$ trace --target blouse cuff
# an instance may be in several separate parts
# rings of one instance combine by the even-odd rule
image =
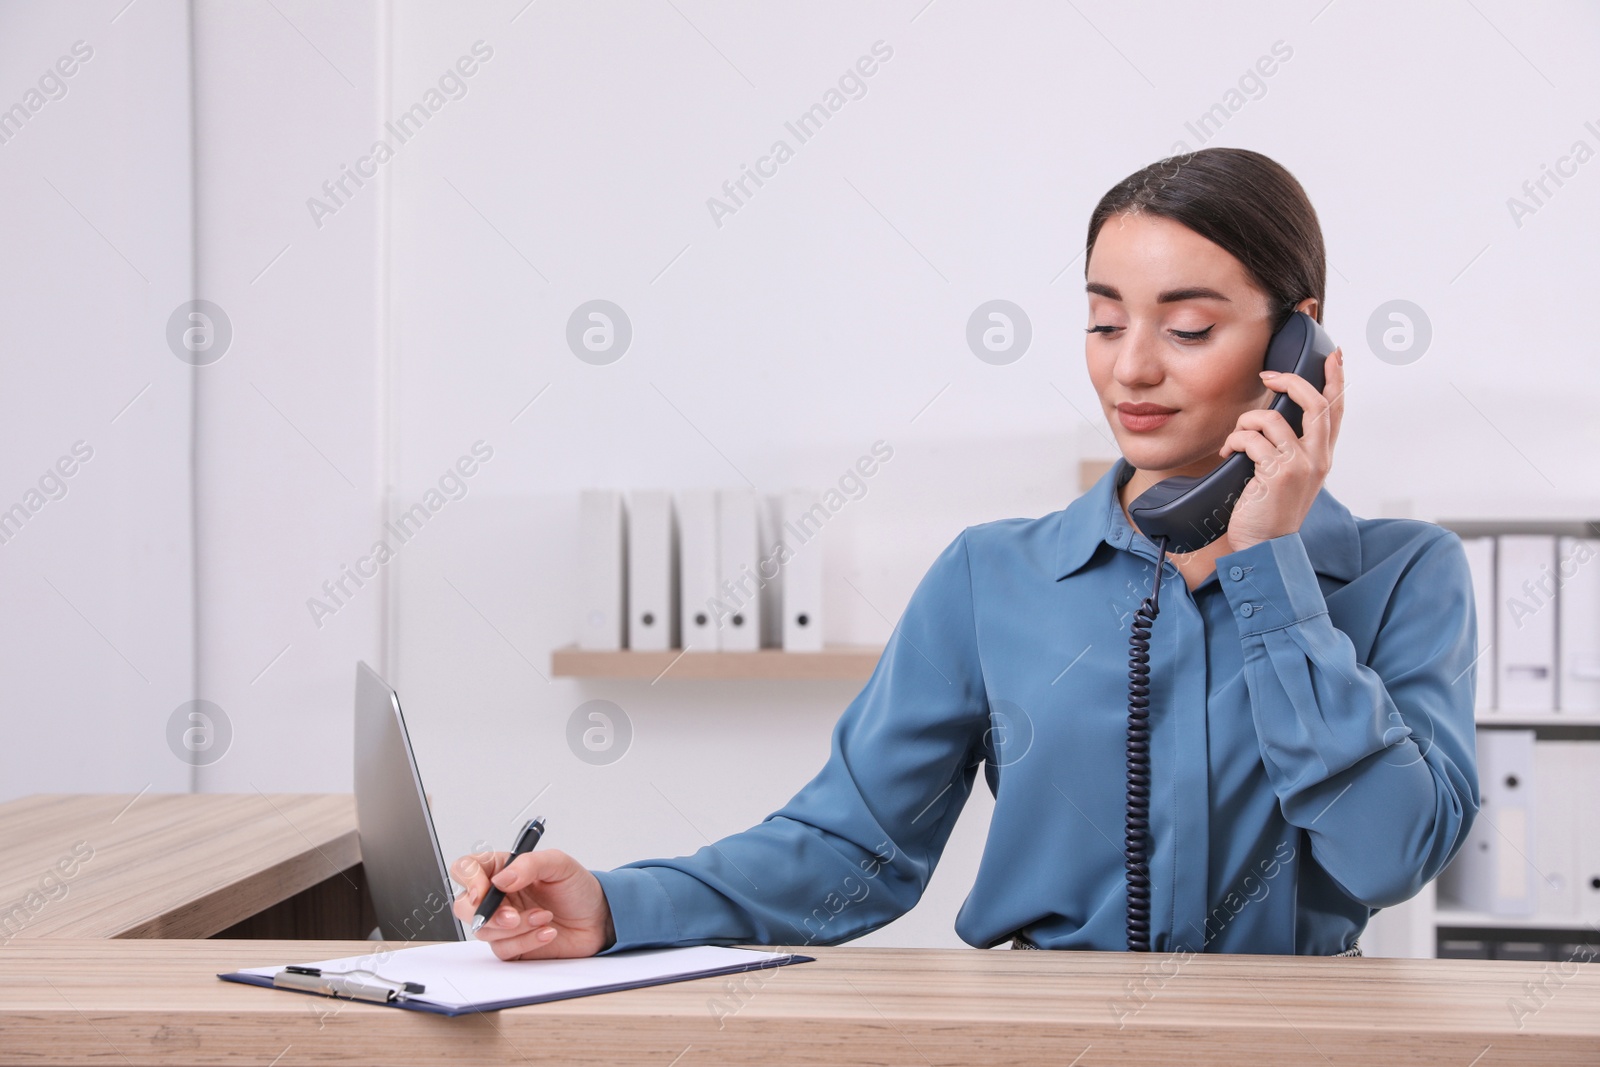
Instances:
[[[673,904],[665,888],[650,871],[640,868],[621,868],[610,871],[591,871],[599,881],[606,898],[616,936],[615,944],[599,953],[603,955],[642,947],[669,945],[681,940]]]
[[[1231,606],[1242,638],[1302,623],[1328,611],[1317,577],[1307,554],[1299,532],[1295,531],[1219,557],[1215,563],[1219,581]]]

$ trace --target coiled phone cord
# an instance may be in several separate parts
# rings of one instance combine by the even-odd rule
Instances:
[[[1128,951],[1150,952],[1150,882],[1148,870],[1150,781],[1149,710],[1150,675],[1149,658],[1150,635],[1153,622],[1159,611],[1159,594],[1168,538],[1162,536],[1157,539],[1158,551],[1153,592],[1142,601],[1135,615],[1130,632],[1129,684],[1126,763],[1125,863],[1127,890],[1126,923]]]

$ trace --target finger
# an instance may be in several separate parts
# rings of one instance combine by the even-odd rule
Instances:
[[[1262,376],[1263,384],[1274,390],[1287,393],[1303,411],[1302,428],[1308,444],[1316,444],[1319,449],[1326,446],[1326,435],[1329,428],[1328,413],[1329,403],[1326,397],[1300,375],[1289,373],[1279,373],[1271,377]]]
[[[1233,430],[1218,451],[1225,460],[1231,453],[1244,452],[1257,464],[1269,461],[1275,466],[1297,455],[1300,449],[1301,439],[1297,438],[1281,419],[1274,429],[1277,440],[1264,435],[1262,430],[1253,426]]]
[[[1307,413],[1322,410],[1328,403],[1327,398],[1301,375],[1284,372],[1262,372],[1261,382],[1270,389],[1280,392],[1285,392]]]
[[[1257,467],[1257,475],[1264,476],[1270,474],[1274,467],[1283,460],[1283,453],[1279,452],[1277,447],[1259,433],[1253,430],[1243,431],[1237,430],[1230,434],[1224,447],[1229,452],[1245,452]]]
[[[477,939],[489,942],[496,942],[517,936],[527,928],[522,923],[514,921],[509,924],[503,924],[501,916],[497,914],[493,919],[479,927],[475,933]]]
[[[554,850],[539,852],[528,852],[518,857],[492,876],[492,883],[503,891],[510,892],[536,886],[540,883],[558,880],[562,875],[560,869],[561,861],[566,858],[564,854]]]
[[[499,941],[519,936],[539,926],[548,925],[554,917],[547,911],[542,909],[520,912],[508,906],[498,910],[493,917],[476,931],[476,935],[480,940],[491,941]]]
[[[488,891],[491,876],[502,867],[510,853],[481,853],[462,856],[453,863],[450,872],[453,880],[462,885],[466,894],[472,901],[474,908]]]
[[[1345,409],[1345,395],[1347,384],[1342,349],[1336,348],[1326,361],[1325,379],[1327,383],[1324,391],[1328,398],[1331,424],[1330,428],[1329,447],[1337,440]]]
[[[1242,430],[1261,432],[1279,450],[1288,451],[1296,447],[1298,440],[1287,420],[1281,413],[1268,409],[1252,409],[1245,412],[1239,417],[1235,432]]]
[[[546,925],[536,929],[529,930],[492,942],[492,948],[497,957],[503,960],[509,960],[521,958],[537,958],[542,955],[555,955],[560,951],[555,945],[557,938],[557,931],[555,927]]]

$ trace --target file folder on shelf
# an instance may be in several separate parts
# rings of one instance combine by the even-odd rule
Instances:
[[[724,489],[717,494],[719,563],[717,584],[719,601],[713,622],[720,626],[720,646],[723,650],[752,651],[761,648],[761,582],[757,575],[760,540],[759,502],[754,490]]]
[[[789,953],[709,946],[641,950],[585,958],[512,961],[500,961],[488,942],[472,939],[281,967],[256,967],[218,975],[222,980],[368,1002],[451,1017],[686,980],[814,961],[812,957]]]
[[[1600,743],[1589,741],[1536,741],[1534,746],[1535,792],[1540,803],[1533,861],[1536,869],[1538,917],[1569,920],[1580,915],[1580,856],[1584,826],[1591,826],[1590,832],[1600,831],[1600,826],[1585,822],[1585,799],[1594,770],[1588,761],[1600,760]]]
[[[714,605],[719,598],[717,587],[719,563],[717,497],[713,489],[682,490],[678,496],[680,600],[679,647],[701,651],[715,651],[721,647]]]
[[[1558,554],[1561,585],[1557,594],[1559,636],[1557,662],[1560,674],[1557,684],[1558,709],[1575,719],[1600,721],[1600,539],[1564,537],[1560,541]]]
[[[1504,916],[1532,915],[1538,899],[1537,876],[1532,859],[1535,854],[1536,814],[1535,732],[1531,730],[1480,729],[1476,732],[1481,805],[1464,845],[1439,880],[1439,892],[1469,910]]]
[[[642,490],[633,492],[629,497],[628,560],[628,648],[644,651],[662,651],[677,647],[678,607],[676,601],[678,589],[676,527],[671,495],[668,491]]]
[[[1571,799],[1569,816],[1575,821],[1578,843],[1576,889],[1579,900],[1579,917],[1589,924],[1600,924],[1600,777],[1594,773],[1596,756],[1592,748],[1583,758],[1585,773],[1581,774],[1575,794]],[[1600,742],[1573,742],[1593,746]]]
[[[816,539],[821,527],[812,512],[813,507],[823,511],[823,522],[828,517],[816,494],[803,490],[791,490],[783,495],[781,537],[788,550],[783,570],[783,615],[780,643],[785,651],[822,651],[824,640],[822,601],[823,579],[822,545]]]
[[[1557,594],[1555,538],[1549,535],[1518,535],[1500,535],[1497,548],[1497,701],[1499,717],[1548,716],[1555,710]]]
[[[626,646],[626,513],[621,493],[614,490],[581,490],[579,507],[580,610],[578,646],[586,650],[619,650]]]
[[[1497,707],[1496,697],[1497,653],[1495,639],[1496,620],[1495,538],[1491,536],[1461,538],[1472,578],[1477,625],[1475,710],[1480,718]]]
[[[784,575],[782,542],[784,538],[782,529],[783,505],[781,495],[760,494],[758,498],[758,523],[759,541],[757,559],[757,572],[763,583],[760,593],[760,626],[759,647],[764,648],[783,648],[783,605]]]

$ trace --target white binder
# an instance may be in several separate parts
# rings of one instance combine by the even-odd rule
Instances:
[[[631,493],[629,500],[628,561],[628,645],[632,650],[661,651],[677,647],[678,608],[676,601],[678,590],[676,526],[671,494],[667,491],[642,490]]]
[[[619,650],[625,647],[626,623],[626,517],[622,494],[615,490],[581,490],[579,511],[580,607],[578,646],[586,650]]]
[[[783,539],[782,523],[783,503],[781,496],[761,494],[758,506],[760,537],[757,570],[764,583],[761,592],[761,629],[759,645],[763,648],[783,648],[784,607],[783,602],[785,581],[781,543]]]
[[[1537,877],[1532,859],[1535,854],[1535,801],[1534,730],[1477,729],[1477,752],[1480,787],[1480,808],[1460,852],[1439,879],[1439,892],[1469,910],[1503,916],[1532,915],[1538,900]]]
[[[1497,611],[1498,665],[1497,700],[1501,717],[1521,715],[1547,716],[1555,710],[1555,668],[1557,615],[1556,596],[1555,537],[1548,535],[1500,535],[1497,548]]]
[[[1542,918],[1572,920],[1580,915],[1580,855],[1584,825],[1584,804],[1589,792],[1588,778],[1594,776],[1586,761],[1600,759],[1600,744],[1590,741],[1539,741],[1534,742],[1535,787],[1540,813],[1533,857],[1537,873],[1537,914]],[[1600,828],[1590,821],[1591,833]]]
[[[1575,822],[1575,831],[1578,842],[1576,885],[1580,918],[1591,924],[1600,923],[1600,777],[1595,774],[1596,761],[1600,758],[1599,741],[1570,742],[1576,747],[1590,746],[1580,757],[1581,767],[1567,815]]]
[[[1496,663],[1495,632],[1497,620],[1494,565],[1495,561],[1495,538],[1491,536],[1461,538],[1471,573],[1476,611],[1477,629],[1475,709],[1479,718],[1490,718],[1486,714],[1496,708]]]
[[[716,607],[714,622],[719,625],[720,646],[723,650],[752,651],[761,648],[761,582],[757,574],[760,539],[759,498],[753,489],[724,489],[717,493],[719,566],[717,587],[720,599]]]
[[[1600,720],[1600,540],[1562,537],[1559,544],[1558,569],[1561,585],[1558,591],[1558,657],[1557,707],[1575,719]]]
[[[821,651],[824,643],[822,592],[823,588],[823,551],[817,536],[829,515],[819,501],[820,494],[805,490],[791,490],[783,494],[781,538],[788,551],[783,570],[783,614],[781,641],[784,651]],[[821,514],[820,518],[812,511],[815,507]]]
[[[699,651],[715,651],[720,647],[719,634],[712,606],[718,598],[717,588],[719,563],[717,499],[715,490],[705,489],[682,490],[678,495],[680,603],[679,647]]]

